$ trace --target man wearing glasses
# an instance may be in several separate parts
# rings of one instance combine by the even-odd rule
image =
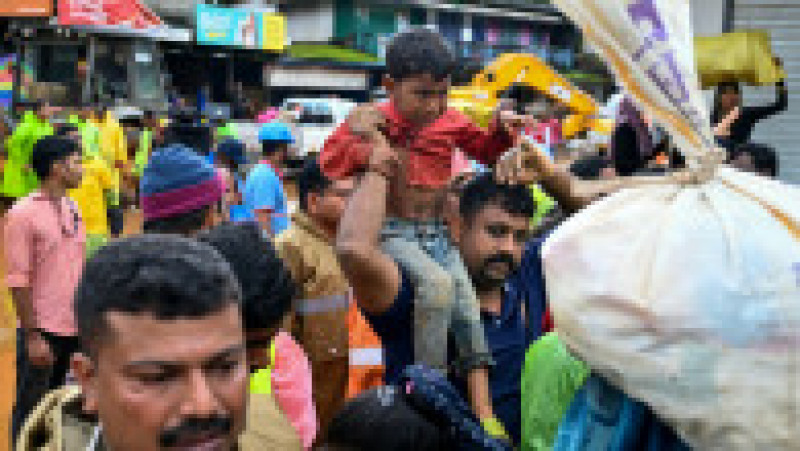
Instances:
[[[324,433],[329,422],[344,403],[348,380],[349,355],[347,315],[350,305],[349,285],[340,267],[333,244],[346,203],[354,187],[354,179],[350,178],[334,181],[326,179],[316,161],[311,160],[304,168],[298,178],[299,210],[292,215],[292,226],[276,238],[276,247],[289,268],[300,289],[299,299],[293,307],[293,318],[292,331],[308,354],[311,363],[313,396],[319,420],[320,431]]]

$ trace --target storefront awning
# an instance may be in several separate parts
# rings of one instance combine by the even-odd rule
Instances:
[[[330,61],[344,63],[354,63],[368,65],[372,65],[381,64],[380,59],[367,53],[363,53],[346,47],[341,47],[333,45],[309,44],[296,44],[288,47],[286,54],[288,58],[300,60]]]
[[[155,28],[139,29],[134,29],[111,25],[76,25],[70,27],[70,29],[88,34],[102,34],[112,36],[136,38],[145,38],[158,41],[173,42],[193,42],[194,38],[192,30],[164,26]]]

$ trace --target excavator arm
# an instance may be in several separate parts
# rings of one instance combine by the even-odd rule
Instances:
[[[513,85],[524,85],[532,88],[556,102],[569,108],[572,113],[564,122],[563,131],[565,138],[569,138],[582,130],[592,126],[594,121],[593,116],[600,110],[593,98],[573,85],[535,55],[527,54],[504,54],[499,57],[473,78],[468,86],[452,88],[449,95],[450,105],[470,116],[478,123],[485,126],[500,101],[500,96]]]

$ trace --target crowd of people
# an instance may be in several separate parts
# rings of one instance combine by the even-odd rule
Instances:
[[[17,394],[12,427],[16,449],[102,450],[211,449],[318,449],[368,450],[515,449],[523,444],[523,383],[526,351],[553,328],[542,265],[541,247],[556,224],[595,201],[596,195],[576,189],[579,181],[643,174],[654,176],[683,169],[679,153],[628,99],[622,102],[610,148],[564,158],[564,146],[548,132],[544,141],[526,136],[537,120],[505,109],[497,112],[486,130],[446,105],[455,58],[437,33],[424,30],[398,34],[386,53],[388,103],[359,105],[296,177],[297,209],[292,209],[282,168],[295,140],[290,125],[274,121],[260,126],[257,149],[248,147],[232,127],[220,126],[205,150],[195,125],[175,116],[168,122],[151,113],[117,117],[110,111],[83,107],[57,123],[48,104],[23,104],[26,111],[14,128],[0,120],[6,155],[3,171],[5,277],[17,314]],[[547,438],[554,449],[687,449],[686,444],[644,405],[592,374],[583,388],[603,392],[610,405],[561,412],[559,435]],[[774,178],[779,169],[774,149],[749,141],[756,122],[787,107],[786,87],[780,84],[777,104],[762,108],[742,107],[737,85],[721,87],[714,115],[715,131],[733,166]],[[141,215],[141,231],[126,219]]]

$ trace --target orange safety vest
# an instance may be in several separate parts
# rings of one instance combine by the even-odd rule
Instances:
[[[359,309],[356,302],[351,302],[347,317],[349,338],[349,368],[347,398],[351,398],[368,389],[379,386],[384,385],[384,355],[381,341]]]

